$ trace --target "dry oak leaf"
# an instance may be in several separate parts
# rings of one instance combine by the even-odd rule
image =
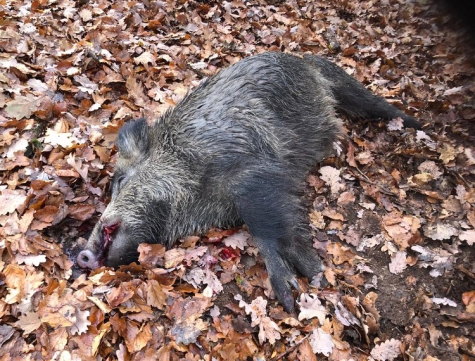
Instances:
[[[91,323],[88,319],[89,315],[90,315],[90,311],[87,310],[83,311],[76,309],[75,316],[76,314],[76,320],[72,326],[70,327],[71,333],[72,335],[84,333],[88,331],[88,326],[92,324]]]
[[[164,267],[167,269],[173,268],[177,266],[184,260],[185,254],[185,249],[176,248],[175,249],[171,249],[165,252],[164,257],[165,262]]]
[[[151,327],[150,323],[146,323],[140,326],[136,321],[126,320],[126,332],[123,336],[125,340],[126,345],[129,352],[133,353],[141,350],[145,347],[152,337]]]
[[[240,250],[244,250],[244,249],[248,244],[248,240],[250,237],[249,233],[241,230],[240,231],[230,236],[226,237],[223,241],[223,242],[227,247],[231,247],[234,249],[239,248]]]
[[[437,179],[444,173],[440,171],[440,170],[436,163],[433,161],[428,161],[430,160],[422,162],[419,166],[418,169],[421,173],[429,173],[432,177],[433,179]]]
[[[73,156],[73,155],[74,154],[70,153],[66,160],[68,164],[74,168],[87,183],[88,181],[88,172],[89,166],[85,164],[85,165],[82,164],[82,160],[78,157]]]
[[[338,320],[345,326],[356,325],[360,325],[360,321],[356,318],[354,314],[347,309],[341,302],[338,302],[335,308],[335,313]],[[358,311],[353,311],[356,312]]]
[[[10,145],[5,153],[6,158],[11,158],[9,159],[15,158],[16,153],[20,154],[24,154],[24,153],[27,149],[29,144],[29,140],[24,138],[22,138]]]
[[[132,76],[128,77],[128,78],[126,82],[126,87],[130,96],[134,101],[137,106],[141,107],[145,107],[148,100],[148,97],[144,92],[143,88],[142,83],[137,81],[135,77]]]
[[[94,336],[94,338],[92,344],[92,349],[91,354],[94,356],[96,356],[99,348],[103,342],[103,338],[110,330],[110,325],[107,326],[109,327],[105,327],[105,325],[102,326],[98,334]],[[120,346],[124,347],[123,346],[122,343]]]
[[[337,242],[334,242],[327,245],[327,249],[328,253],[332,255],[332,260],[335,265],[339,265],[345,263],[343,262],[348,262],[352,265],[354,257],[356,256],[350,248],[342,246],[342,244]]]
[[[204,331],[208,329],[209,325],[200,318],[196,319],[187,319],[183,321],[174,324],[170,331],[173,336],[175,336],[175,340],[177,344],[190,345],[188,344],[196,343],[197,339],[201,334]]]
[[[15,324],[15,326],[21,328],[19,329],[23,330],[24,334],[27,335],[35,331],[41,326],[42,322],[40,318],[36,312],[29,312],[24,315],[19,315],[18,320]]]
[[[444,143],[442,149],[438,149],[440,153],[439,159],[441,159],[442,160],[444,164],[448,164],[450,161],[454,160],[456,156],[458,153],[455,148],[450,145],[446,143]]]
[[[189,248],[191,249],[186,249],[185,254],[184,262],[190,266],[192,261],[196,261],[202,258],[203,255],[208,251],[208,247],[206,246],[198,246],[200,247]],[[195,243],[191,237],[186,237],[189,239],[194,243]]]
[[[421,261],[420,266],[425,268],[429,266],[433,268],[430,272],[431,277],[438,277],[444,274],[445,270],[451,270],[453,267],[454,259],[452,255],[445,250],[437,249],[431,249],[427,248],[417,245],[410,247],[414,251],[420,253],[418,257]]]
[[[45,255],[23,255],[19,253],[18,252],[15,256],[15,260],[19,263],[17,264],[23,264],[23,263],[29,266],[33,266],[37,267],[42,263],[46,262],[46,260],[47,260]]]
[[[298,356],[297,360],[306,361],[316,361],[318,360],[308,340],[303,340],[303,342],[299,345],[298,350]]]
[[[314,330],[308,339],[314,353],[321,353],[325,355],[325,356],[329,356],[333,349],[334,345],[331,334],[326,333],[322,328],[318,328]]]
[[[223,291],[223,287],[221,283],[214,272],[209,269],[194,268],[187,274],[182,278],[191,284],[197,289],[202,284],[207,284],[212,290],[215,295]]]
[[[470,246],[475,244],[475,230],[464,230],[466,231],[462,231],[459,236],[459,239],[463,241],[466,241],[469,246],[470,244]]]
[[[87,299],[94,303],[103,313],[107,314],[111,312],[112,310],[112,308],[107,305],[107,304],[100,300],[96,297],[91,296],[87,296]]]
[[[8,117],[13,118],[19,120],[23,118],[29,118],[38,108],[41,99],[31,94],[26,94],[25,96],[17,95],[14,100],[8,102],[5,108],[5,111]]]
[[[84,22],[86,22],[90,20],[92,20],[92,12],[88,9],[82,9],[79,13],[79,15]]]
[[[438,298],[434,297],[431,299],[434,303],[439,304],[445,305],[453,307],[457,307],[457,303],[449,299],[444,297],[445,298]]]
[[[458,234],[458,230],[454,227],[452,225],[446,224],[442,224],[436,223],[438,224],[433,224],[427,225],[424,229],[424,234],[428,237],[434,240],[442,240],[449,239],[453,236],[457,235]]]
[[[275,344],[276,340],[281,339],[281,332],[279,326],[267,316],[266,309],[267,301],[260,296],[255,299],[249,304],[245,302],[242,298],[242,296],[238,294],[234,298],[239,301],[239,307],[244,308],[246,314],[251,315],[251,326],[259,325],[259,330],[258,337],[261,344],[268,340],[271,345]]]
[[[78,88],[82,91],[86,93],[91,94],[95,91],[98,90],[98,85],[94,82],[90,80],[89,79],[86,75],[76,75],[73,79],[81,85]]]
[[[25,270],[21,267],[16,265],[11,264],[6,266],[3,272],[6,275],[5,282],[8,288],[8,295],[3,300],[8,304],[12,304],[20,302],[21,297],[26,293],[22,292],[26,276]]]
[[[399,247],[400,249],[404,250],[409,247],[411,239],[420,227],[421,226],[420,221],[417,217],[406,215],[402,216],[399,212],[393,211],[383,217],[383,222],[384,228],[389,236],[390,236]]]
[[[311,294],[303,293],[300,297],[300,301],[297,301],[300,307],[300,312],[298,316],[299,321],[306,319],[311,319],[317,317],[321,326],[324,324],[327,311],[325,307],[321,303],[316,294]]]
[[[354,193],[351,191],[346,191],[342,193],[341,193],[337,201],[337,204],[341,207],[343,207],[355,202],[356,199]]]
[[[164,292],[164,288],[157,280],[148,280],[146,284],[147,298],[147,305],[155,307],[161,310],[165,310],[167,295],[166,288]]]
[[[177,343],[187,345],[195,342],[202,332],[208,328],[208,324],[201,319],[203,312],[211,307],[211,300],[198,294],[196,297],[184,299],[182,298],[175,299],[172,305],[167,310],[167,317],[174,322],[171,332],[176,338],[175,340]]]
[[[78,220],[83,221],[87,220],[92,217],[96,209],[94,205],[88,204],[70,204],[68,207],[68,215],[72,218]]]
[[[12,213],[17,209],[21,211],[26,203],[28,197],[25,192],[26,191],[21,190],[17,190],[3,189],[0,198],[0,215],[4,215]]]
[[[355,158],[359,163],[363,165],[370,164],[374,162],[374,158],[369,150],[358,153],[357,156]]]
[[[135,58],[134,59],[135,64],[139,64],[146,65],[150,63],[150,64],[155,65],[156,61],[156,57],[151,53],[147,51],[145,51],[139,56]]]
[[[436,328],[432,323],[431,325],[429,325],[428,329],[430,337],[430,341],[432,345],[436,347],[438,346],[439,338],[441,338],[443,335],[441,331]]]
[[[325,223],[324,218],[321,212],[315,210],[311,210],[313,211],[309,214],[309,218],[311,222],[312,226],[313,226],[319,229],[324,229],[325,227]]]
[[[164,245],[160,244],[151,244],[141,243],[138,248],[139,256],[138,260],[140,264],[150,267],[155,267],[159,262],[159,261],[163,259],[166,249]]]
[[[389,265],[389,269],[391,273],[395,274],[399,274],[402,273],[407,266],[406,261],[406,255],[407,255],[405,251],[399,251],[397,252],[391,256],[391,261]]]
[[[374,347],[371,352],[371,356],[378,361],[391,361],[397,358],[401,353],[400,347],[402,343],[398,340],[394,339],[390,339]]]
[[[475,304],[475,290],[471,290],[473,291],[464,292],[462,295],[462,300],[465,306],[472,305],[470,304]]]
[[[112,288],[108,294],[106,295],[106,299],[109,305],[114,308],[127,301],[134,296],[134,291],[133,289],[135,286],[129,282],[123,282],[118,287]]]
[[[41,317],[41,321],[49,324],[52,328],[59,327],[69,327],[75,324],[76,320],[75,311],[76,311],[74,307],[70,305],[65,305],[58,309],[51,309],[51,312],[45,312],[45,315]]]
[[[321,176],[320,178],[331,188],[331,193],[334,194],[345,188],[345,185],[341,183],[340,172],[340,170],[330,166],[325,166],[319,169]]]
[[[60,146],[66,149],[72,148],[74,144],[79,144],[83,143],[79,139],[72,135],[72,133],[66,132],[58,132],[50,128],[47,128],[46,135],[42,138],[43,143],[52,145],[54,147]]]

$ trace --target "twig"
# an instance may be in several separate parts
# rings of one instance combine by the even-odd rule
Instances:
[[[474,281],[475,279],[475,274],[470,271],[461,265],[459,265],[455,267],[457,268],[457,269],[468,276],[469,277],[473,279]]]
[[[308,334],[299,341],[293,346],[289,349],[283,353],[274,358],[271,359],[271,361],[276,361],[281,359],[285,356],[289,354],[291,352],[297,347],[312,334]]]

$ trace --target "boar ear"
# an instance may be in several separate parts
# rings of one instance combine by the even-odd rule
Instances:
[[[117,144],[119,152],[122,157],[130,159],[135,158],[147,152],[149,142],[148,135],[149,126],[144,118],[141,118],[134,121],[126,123],[119,131],[117,140]]]

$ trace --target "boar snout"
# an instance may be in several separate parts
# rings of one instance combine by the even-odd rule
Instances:
[[[80,252],[77,257],[77,262],[79,266],[80,267],[84,269],[89,269],[93,270],[99,267],[100,267],[100,263],[98,259],[95,254],[91,251],[86,249]]]
[[[113,240],[112,237],[117,232],[120,225],[120,222],[116,220],[113,222],[105,222],[101,219],[94,230],[90,239],[95,241],[93,247],[94,251],[87,248],[79,253],[77,257],[77,262],[80,268],[93,270],[102,266],[106,260],[108,252]]]

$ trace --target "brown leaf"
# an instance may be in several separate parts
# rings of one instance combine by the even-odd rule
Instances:
[[[336,242],[334,243],[329,243],[327,247],[328,253],[332,255],[333,255],[332,260],[335,265],[339,265],[348,262],[352,265],[355,255],[350,248],[342,246],[340,243]]]
[[[49,324],[52,328],[61,327],[69,327],[75,324],[71,321],[75,319],[75,308],[70,305],[65,305],[56,311],[48,312],[43,316],[41,317],[41,321]]]
[[[3,189],[0,195],[0,215],[4,215],[12,213],[16,210],[20,210],[20,214],[24,208],[26,202],[28,198],[24,190],[17,190]]]
[[[312,349],[308,340],[305,340],[299,345],[298,350],[299,355],[298,360],[307,361],[316,361],[318,360],[315,354]]]
[[[106,297],[108,304],[112,307],[116,307],[125,302],[133,297],[134,293],[133,289],[131,284],[127,283],[122,283],[116,288],[112,288],[110,292],[108,293]]]
[[[5,111],[8,116],[19,120],[23,118],[29,118],[38,108],[40,102],[39,98],[29,93],[24,96],[17,95],[14,100],[8,102],[6,108],[5,106]]]
[[[47,205],[41,209],[37,210],[34,215],[34,218],[38,220],[39,221],[46,223],[52,223],[58,211],[58,207],[50,205]]]
[[[183,260],[185,256],[185,250],[181,249],[171,249],[167,251],[166,251],[164,255],[165,264],[165,268],[169,269],[175,267],[180,264]]]
[[[130,353],[139,351],[145,347],[148,342],[152,337],[151,328],[150,324],[148,323],[140,327],[136,322],[130,321],[126,321],[127,328],[126,333],[123,337],[124,337],[127,348]]]
[[[163,262],[163,258],[166,250],[165,246],[161,244],[149,244],[141,243],[138,248],[139,256],[138,261],[143,265],[150,267],[155,267],[159,262]]]
[[[157,308],[163,310],[166,304],[166,299],[167,295],[166,294],[163,290],[163,286],[158,283],[157,281],[153,280],[149,280],[147,283],[147,305],[149,305]]]
[[[24,315],[20,315],[17,322],[15,323],[15,327],[16,326],[23,330],[24,334],[27,335],[35,331],[41,326],[42,322],[42,321],[36,312],[29,312]]]
[[[92,217],[92,216],[95,212],[95,206],[90,204],[70,204],[68,207],[68,215],[72,218],[77,220],[84,221]]]

